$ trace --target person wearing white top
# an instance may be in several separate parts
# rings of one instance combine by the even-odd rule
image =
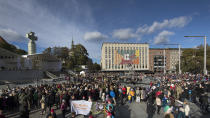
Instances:
[[[157,114],[160,114],[161,104],[161,99],[158,97],[156,97],[156,101],[157,109]]]
[[[184,102],[184,103],[178,100],[176,100],[178,103],[179,101],[179,103],[184,105],[184,107],[181,111],[185,113],[185,117],[188,118],[189,118],[189,114],[190,110],[189,104],[186,102]]]

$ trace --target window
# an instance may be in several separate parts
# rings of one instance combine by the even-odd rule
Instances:
[[[105,47],[105,54],[107,54],[107,47]]]
[[[105,60],[105,61],[106,70],[108,65],[107,64],[107,60]]]

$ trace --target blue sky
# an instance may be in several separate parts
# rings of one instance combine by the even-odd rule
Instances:
[[[70,48],[72,37],[76,43],[81,43],[87,48],[90,57],[96,62],[100,63],[101,49],[101,44],[104,42],[116,42],[149,43],[151,47],[163,47],[158,44],[169,43],[178,43],[182,45],[182,47],[187,48],[194,47],[203,43],[202,38],[184,38],[185,35],[207,35],[207,43],[210,43],[210,20],[210,0],[0,0],[0,35],[6,39],[9,42],[22,49],[27,50],[27,45],[28,39],[25,38],[25,34],[31,31],[34,31],[38,37],[37,45],[39,54],[47,47],[62,46],[66,46]],[[174,46],[166,46],[169,47],[176,47]]]

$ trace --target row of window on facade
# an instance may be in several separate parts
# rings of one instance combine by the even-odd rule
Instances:
[[[2,66],[1,65],[0,70],[10,70],[8,71],[20,70],[20,68],[14,67],[6,67]]]
[[[112,50],[109,46],[108,50],[106,46],[105,49],[105,54],[107,54],[107,49],[110,55],[112,53],[113,54],[114,53],[114,49],[121,52],[125,52],[129,53],[129,51],[134,50],[140,50],[141,53],[141,49],[143,53],[144,51],[144,49],[146,53],[147,51],[147,47],[127,47],[127,51],[125,46],[123,50],[123,47],[119,48],[121,47],[114,47],[116,48],[112,47]],[[129,48],[130,48],[130,49],[129,50]],[[133,49],[132,50],[132,48],[133,48]]]
[[[145,54],[146,58],[147,60],[147,51],[146,49],[144,53],[144,49],[142,52],[140,49],[139,54],[140,59],[142,54],[143,59]],[[113,51],[111,55],[110,52],[108,55],[106,51],[105,53],[105,58],[113,58],[114,55]],[[129,50],[125,51],[122,50],[120,51],[122,55],[124,52],[124,55],[126,51],[127,53],[125,54],[129,54]],[[135,54],[134,52],[133,54]]]
[[[162,62],[156,63],[158,62],[154,62],[154,66],[164,66],[164,63]],[[166,62],[165,65],[166,67]]]
[[[128,69],[127,65],[106,65],[106,69]],[[147,68],[147,65],[144,66],[143,64],[142,67],[139,65],[133,65],[132,68],[134,69]]]
[[[0,56],[0,59],[14,59],[16,57],[12,56]]]
[[[105,51],[106,53],[108,49],[109,53],[111,53],[111,50],[113,53],[114,49],[117,50],[126,50],[126,47],[111,47],[113,48],[109,47],[110,48],[105,47]],[[145,50],[143,49],[147,50],[147,47],[127,47],[127,50],[142,50],[140,49]]]

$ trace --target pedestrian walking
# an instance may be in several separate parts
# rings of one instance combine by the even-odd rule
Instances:
[[[160,114],[161,104],[161,100],[157,95],[156,100],[157,110],[157,114]]]
[[[60,107],[62,112],[62,118],[65,118],[66,111],[67,109],[67,105],[65,100],[63,99]]]
[[[57,118],[57,116],[55,112],[54,113],[54,109],[51,109],[50,113],[45,117],[48,118]]]
[[[46,110],[46,105],[45,96],[43,94],[42,97],[40,101],[41,107],[41,114],[40,112],[41,115],[45,114]]]

